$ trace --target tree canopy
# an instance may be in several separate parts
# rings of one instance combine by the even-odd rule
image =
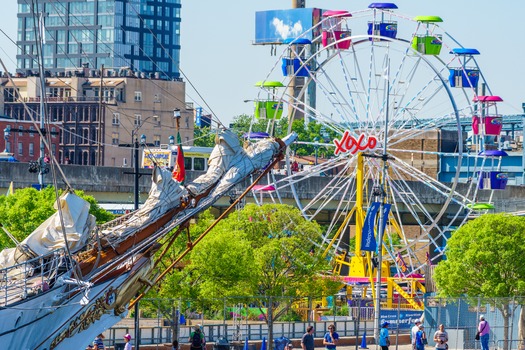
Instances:
[[[56,200],[55,189],[50,186],[40,191],[30,188],[17,189],[14,193],[7,196],[0,196],[0,224],[4,226],[17,240],[21,241],[31,233],[43,222],[56,211],[53,206]],[[86,200],[91,204],[90,213],[96,217],[97,223],[104,223],[114,218],[114,215],[101,208],[93,197],[86,195],[81,191],[76,191],[75,193]],[[0,236],[0,250],[9,247],[13,247],[14,243],[9,239],[4,232]]]
[[[440,296],[451,297],[465,296],[473,302],[480,301],[495,306],[501,313],[503,317],[504,349],[509,349],[509,323],[511,303],[512,298],[525,295],[525,262],[523,258],[525,254],[525,218],[506,214],[486,214],[469,222],[455,231],[447,243],[446,255],[447,259],[439,263],[435,268],[434,277]],[[523,304],[520,315],[521,323],[525,318]]]
[[[248,204],[244,208],[233,213],[219,223],[192,251],[184,263],[184,269],[173,271],[159,289],[147,295],[151,297],[179,297],[191,299],[197,304],[205,304],[212,309],[222,309],[224,297],[258,297],[262,304],[268,296],[281,297],[289,302],[308,296],[332,295],[340,288],[340,284],[322,276],[327,271],[331,270],[328,262],[314,248],[321,238],[321,228],[317,223],[306,220],[297,209],[287,205],[267,204],[260,206]],[[208,211],[201,214],[196,225],[191,227],[191,236],[196,237],[211,224],[213,217]],[[180,242],[171,249],[180,252],[185,248],[185,242]],[[290,305],[273,305],[280,310],[284,310]],[[173,259],[176,253],[166,259]],[[280,316],[275,313],[274,318]]]
[[[446,260],[440,262],[435,270],[434,277],[441,295],[446,296],[465,296],[490,298],[516,296],[525,294],[525,262],[523,258],[525,254],[525,218],[503,214],[486,214],[469,222],[458,229],[447,242]]]

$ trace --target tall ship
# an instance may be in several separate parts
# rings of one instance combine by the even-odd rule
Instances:
[[[286,148],[297,137],[293,133],[283,139],[267,138],[244,148],[232,131],[226,129],[219,134],[218,141],[210,156],[207,173],[184,185],[176,180],[170,170],[155,165],[152,171],[152,185],[147,199],[140,209],[100,226],[95,225],[95,219],[89,212],[89,203],[68,190],[57,199],[55,206],[57,211],[14,248],[8,248],[1,252],[0,265],[0,317],[4,320],[0,329],[0,342],[9,349],[71,349],[94,337],[126,316],[130,303],[136,295],[151,285],[153,267],[163,254],[158,254],[186,228],[190,219],[212,205],[235,186],[251,176],[252,186],[282,158]],[[188,242],[188,250],[198,243],[198,239]]]

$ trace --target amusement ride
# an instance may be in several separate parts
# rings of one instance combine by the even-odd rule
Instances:
[[[275,176],[258,191],[270,190],[277,193],[272,198],[282,198],[279,192],[292,193],[296,203],[306,218],[320,220],[327,225],[319,251],[334,260],[334,273],[346,284],[347,295],[352,295],[352,288],[368,289],[380,300],[381,290],[388,295],[382,307],[398,306],[399,301],[408,308],[423,310],[421,295],[425,292],[425,275],[429,275],[430,267],[444,257],[446,242],[453,231],[467,220],[494,208],[491,202],[494,191],[505,189],[507,177],[501,170],[501,158],[507,154],[494,147],[494,138],[501,133],[502,118],[497,111],[497,103],[503,100],[493,94],[476,60],[479,51],[462,45],[442,27],[443,19],[437,16],[410,16],[399,14],[394,3],[373,3],[367,9],[356,11],[326,10],[321,13],[317,23],[297,37],[285,39],[279,44],[281,55],[264,80],[257,83],[259,93],[255,103],[255,118],[267,118],[270,133],[277,120],[287,113],[289,129],[295,119],[321,124],[321,134],[318,140],[298,140],[299,143],[328,148],[332,156],[298,171],[293,165],[295,155],[289,149],[286,159],[287,176]],[[438,178],[442,170],[440,158],[453,155],[457,161],[452,180],[445,183]],[[466,118],[472,120],[473,142],[466,151],[466,132],[459,123]],[[475,168],[469,181],[460,181],[461,166],[468,160]],[[316,177],[312,196],[305,196],[303,182]],[[354,237],[354,244],[349,244],[349,237]],[[481,196],[489,201],[478,202]]]

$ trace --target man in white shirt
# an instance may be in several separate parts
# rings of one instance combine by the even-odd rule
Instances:
[[[421,323],[420,320],[416,320],[415,324],[411,329],[411,337],[412,349],[415,350],[416,350],[416,334],[419,330],[419,327]]]

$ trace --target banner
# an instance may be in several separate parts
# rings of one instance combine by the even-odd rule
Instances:
[[[368,208],[363,227],[361,241],[361,250],[366,251],[376,251],[376,242],[374,234],[375,223],[376,215],[378,211],[380,206],[380,202],[373,202]]]
[[[389,330],[400,329],[410,329],[414,325],[415,321],[419,320],[420,321],[424,311],[410,310],[392,310],[380,309],[380,323],[386,322],[390,323]]]
[[[201,126],[202,128],[202,120],[201,122],[203,108],[201,107],[196,107],[194,111],[195,115],[195,125],[200,128]]]
[[[381,232],[383,233],[383,237],[385,231],[386,225],[388,221],[388,217],[391,206],[391,204],[389,204],[385,203],[383,206],[383,219],[384,217],[383,223],[381,227]]]

